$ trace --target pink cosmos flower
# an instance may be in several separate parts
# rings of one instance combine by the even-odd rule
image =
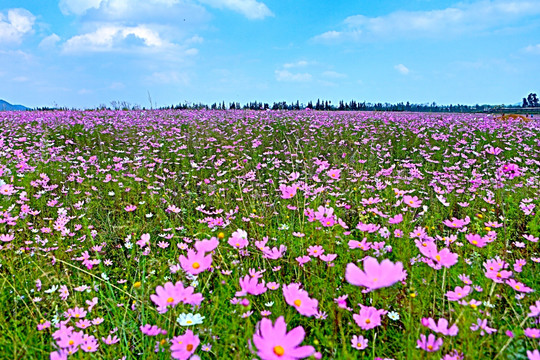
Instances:
[[[417,340],[417,347],[429,352],[434,352],[439,350],[443,343],[443,339],[441,338],[436,338],[435,335],[431,334],[427,337],[427,340],[425,334],[421,334],[419,340]]]
[[[283,294],[287,303],[288,304],[296,308],[299,313],[305,316],[310,317],[317,313],[318,300],[310,298],[308,292],[302,289],[300,289],[300,285],[295,283],[283,286]]]
[[[336,259],[337,258],[337,254],[324,254],[319,257],[322,261],[329,263]],[[332,265],[331,263],[330,265]]]
[[[369,250],[371,246],[371,242],[367,242],[367,239],[365,238],[360,242],[356,240],[350,240],[348,243],[349,249],[354,249],[359,248],[365,251]]]
[[[0,241],[5,242],[11,242],[14,238],[15,236],[12,234],[0,234]]]
[[[280,245],[279,250],[276,246],[271,249],[268,247],[264,247],[262,251],[263,251],[263,257],[266,258],[275,260],[281,258],[284,254],[287,249],[287,248],[284,244]]]
[[[453,217],[452,220],[447,220],[443,221],[443,224],[451,228],[460,228],[464,226],[465,225],[465,221],[460,219],[455,219],[457,218]]]
[[[199,337],[193,334],[192,330],[187,330],[185,334],[183,335],[173,337],[171,341],[172,344],[170,348],[171,352],[172,358],[180,360],[187,360],[193,354],[200,343]]]
[[[289,199],[294,197],[296,195],[297,191],[297,186],[288,186],[284,184],[281,184],[279,188],[282,194],[281,193],[281,198],[285,199]]]
[[[437,253],[437,248],[436,244],[434,240],[430,238],[425,238],[422,240],[415,240],[415,243],[421,254],[429,258],[431,258],[433,253]]]
[[[208,240],[196,241],[194,245],[195,249],[199,252],[202,252],[207,253],[212,251],[217,248],[218,244],[219,246],[219,241],[216,237],[212,237],[212,238]]]
[[[311,259],[309,256],[305,255],[303,256],[297,257],[296,260],[302,268],[304,265],[304,264],[312,260]]]
[[[330,178],[335,179],[339,179],[340,177],[341,170],[339,169],[334,169],[327,171],[327,173],[326,173]]]
[[[515,290],[519,292],[528,293],[535,291],[531,288],[520,282],[518,282],[513,279],[510,279],[506,281],[506,284],[510,286]]]
[[[455,324],[450,327],[448,321],[444,318],[440,318],[436,324],[435,320],[432,318],[422,318],[422,325],[427,327],[433,331],[448,336],[456,336],[459,330],[456,324]]]
[[[388,221],[391,224],[397,224],[402,222],[403,220],[403,216],[402,214],[398,214],[393,217],[389,218]]]
[[[249,276],[250,275],[246,275],[242,278],[238,280],[242,291],[236,292],[235,296],[246,296],[247,294],[256,295],[264,294],[267,290],[264,280],[260,283],[258,282],[258,278]]]
[[[359,314],[354,314],[353,318],[359,327],[360,327],[364,330],[368,330],[376,327],[381,324],[381,316],[386,314],[388,312],[383,309],[377,309],[374,307],[369,306],[365,306],[361,304],[358,305],[361,307]]]
[[[487,334],[491,334],[497,331],[496,329],[492,328],[490,328],[487,324],[487,319],[482,320],[478,318],[476,324],[472,324],[470,328],[472,331],[476,331],[480,329],[480,335],[484,337],[484,330]]]
[[[182,302],[186,304],[199,306],[203,299],[201,293],[194,293],[194,288],[190,286],[191,287],[184,288],[183,283],[179,281],[174,285],[170,282],[165,283],[163,287],[158,285],[156,288],[156,294],[150,295],[150,299],[156,304],[159,313],[166,313],[168,310],[168,306],[173,307]]]
[[[140,326],[140,329],[143,334],[149,336],[156,336],[161,334],[165,334],[168,332],[167,331],[160,328],[156,325],[153,325],[147,324],[143,326]]]
[[[431,259],[435,261],[436,263],[437,264],[444,267],[449,268],[457,263],[458,259],[458,254],[454,253],[452,253],[448,248],[444,248],[439,251],[434,253],[432,253]]]
[[[145,246],[149,246],[150,234],[146,233],[146,234],[141,235],[141,239],[136,242],[137,245],[141,247],[141,248]]]
[[[465,236],[466,238],[471,244],[480,248],[484,247],[487,243],[486,239],[477,234],[466,234]]]
[[[264,318],[258,323],[256,332],[253,337],[253,342],[258,351],[257,355],[263,360],[289,360],[302,359],[311,356],[315,350],[312,346],[297,346],[304,340],[305,332],[301,325],[288,332],[287,331],[287,325],[284,320],[283,316],[279,316],[273,325],[270,319]]]
[[[413,197],[409,195],[405,195],[404,197],[403,195],[403,202],[406,204],[410,207],[414,208],[418,208],[421,206],[422,202],[423,201],[417,198],[419,197],[415,196]]]
[[[132,212],[136,210],[137,208],[137,206],[133,205],[129,205],[124,208],[126,212]]]
[[[368,344],[368,339],[365,339],[361,334],[360,336],[354,335],[352,338],[351,343],[353,348],[360,350],[367,348]]]
[[[456,301],[461,299],[465,297],[470,294],[471,288],[469,285],[463,287],[456,286],[454,290],[455,291],[449,291],[445,294],[447,297],[449,301]]]
[[[324,250],[322,246],[318,245],[314,246],[311,246],[307,249],[309,256],[318,257],[323,254],[325,250]]]
[[[530,312],[527,316],[530,317],[538,317],[536,316],[540,315],[540,300],[537,300],[534,305],[529,306]]]
[[[190,248],[187,253],[187,257],[181,254],[179,257],[180,264],[184,270],[189,274],[196,275],[210,268],[212,261],[212,255],[210,254],[205,257],[204,252],[196,252]]]
[[[527,355],[529,360],[540,360],[540,354],[539,350],[536,349],[532,351],[528,350],[527,351]]]
[[[240,249],[247,247],[249,243],[247,237],[247,232],[243,230],[239,229],[238,230],[234,232],[231,236],[228,241],[229,244],[234,247]]]
[[[524,331],[524,335],[530,338],[536,339],[540,338],[540,329],[534,328],[526,328]]]
[[[403,265],[401,262],[393,263],[387,259],[384,260],[379,264],[375,258],[371,257],[366,257],[363,263],[364,267],[364,271],[360,270],[355,264],[349,263],[346,268],[345,279],[351,284],[357,286],[363,286],[371,290],[392,286],[394,284],[399,281],[403,281],[407,276],[407,272],[403,270]]]

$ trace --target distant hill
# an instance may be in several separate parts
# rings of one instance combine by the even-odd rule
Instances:
[[[30,109],[22,105],[13,105],[3,100],[0,100],[0,111],[21,111],[30,110]]]

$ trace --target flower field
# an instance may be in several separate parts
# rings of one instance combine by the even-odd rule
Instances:
[[[6,359],[338,359],[540,359],[540,246],[540,121],[506,121],[483,114],[445,114],[291,111],[156,111],[126,111],[0,112],[0,350]]]

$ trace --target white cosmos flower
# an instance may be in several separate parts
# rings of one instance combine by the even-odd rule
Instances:
[[[201,314],[190,314],[192,313],[187,314],[181,313],[177,319],[177,322],[182,326],[190,326],[195,325],[202,324],[205,317],[200,315]]]

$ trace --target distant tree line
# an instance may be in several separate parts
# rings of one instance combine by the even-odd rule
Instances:
[[[440,105],[434,102],[427,104],[413,104],[409,102],[389,103],[372,103],[364,101],[362,102],[354,100],[347,101],[341,100],[335,104],[328,100],[317,99],[316,103],[311,101],[306,104],[297,101],[289,103],[285,101],[266,103],[256,101],[243,104],[243,105],[238,102],[231,102],[227,103],[223,102],[209,105],[201,103],[184,103],[160,108],[163,109],[202,109],[217,110],[238,109],[261,110],[301,110],[308,109],[324,111],[400,111],[423,112],[482,112],[503,107],[503,105],[464,105],[460,104]]]
[[[507,112],[518,111],[523,108],[536,108],[540,111],[539,99],[535,93],[530,93],[527,98],[523,98],[522,106],[517,105],[513,106],[497,105],[467,105],[459,104],[441,105],[434,102],[422,104],[416,104],[408,102],[390,103],[373,103],[364,101],[362,102],[354,100],[347,101],[341,100],[335,105],[330,100],[318,99],[315,103],[310,101],[306,104],[298,102],[299,100],[289,103],[285,101],[266,103],[255,101],[242,104],[238,102],[228,102],[230,103],[223,102],[210,104],[186,102],[158,108],[163,110],[170,109],[195,110],[199,109],[216,110],[238,110],[242,109],[257,110],[302,110],[309,109],[323,111],[391,111],[430,112],[461,112],[465,113],[480,112]],[[109,106],[102,104],[96,109],[100,110],[146,110],[146,108],[141,106],[124,101],[111,101]],[[35,108],[35,110],[68,110],[68,108],[55,106],[56,107],[47,107]],[[70,110],[77,110],[73,108]]]

